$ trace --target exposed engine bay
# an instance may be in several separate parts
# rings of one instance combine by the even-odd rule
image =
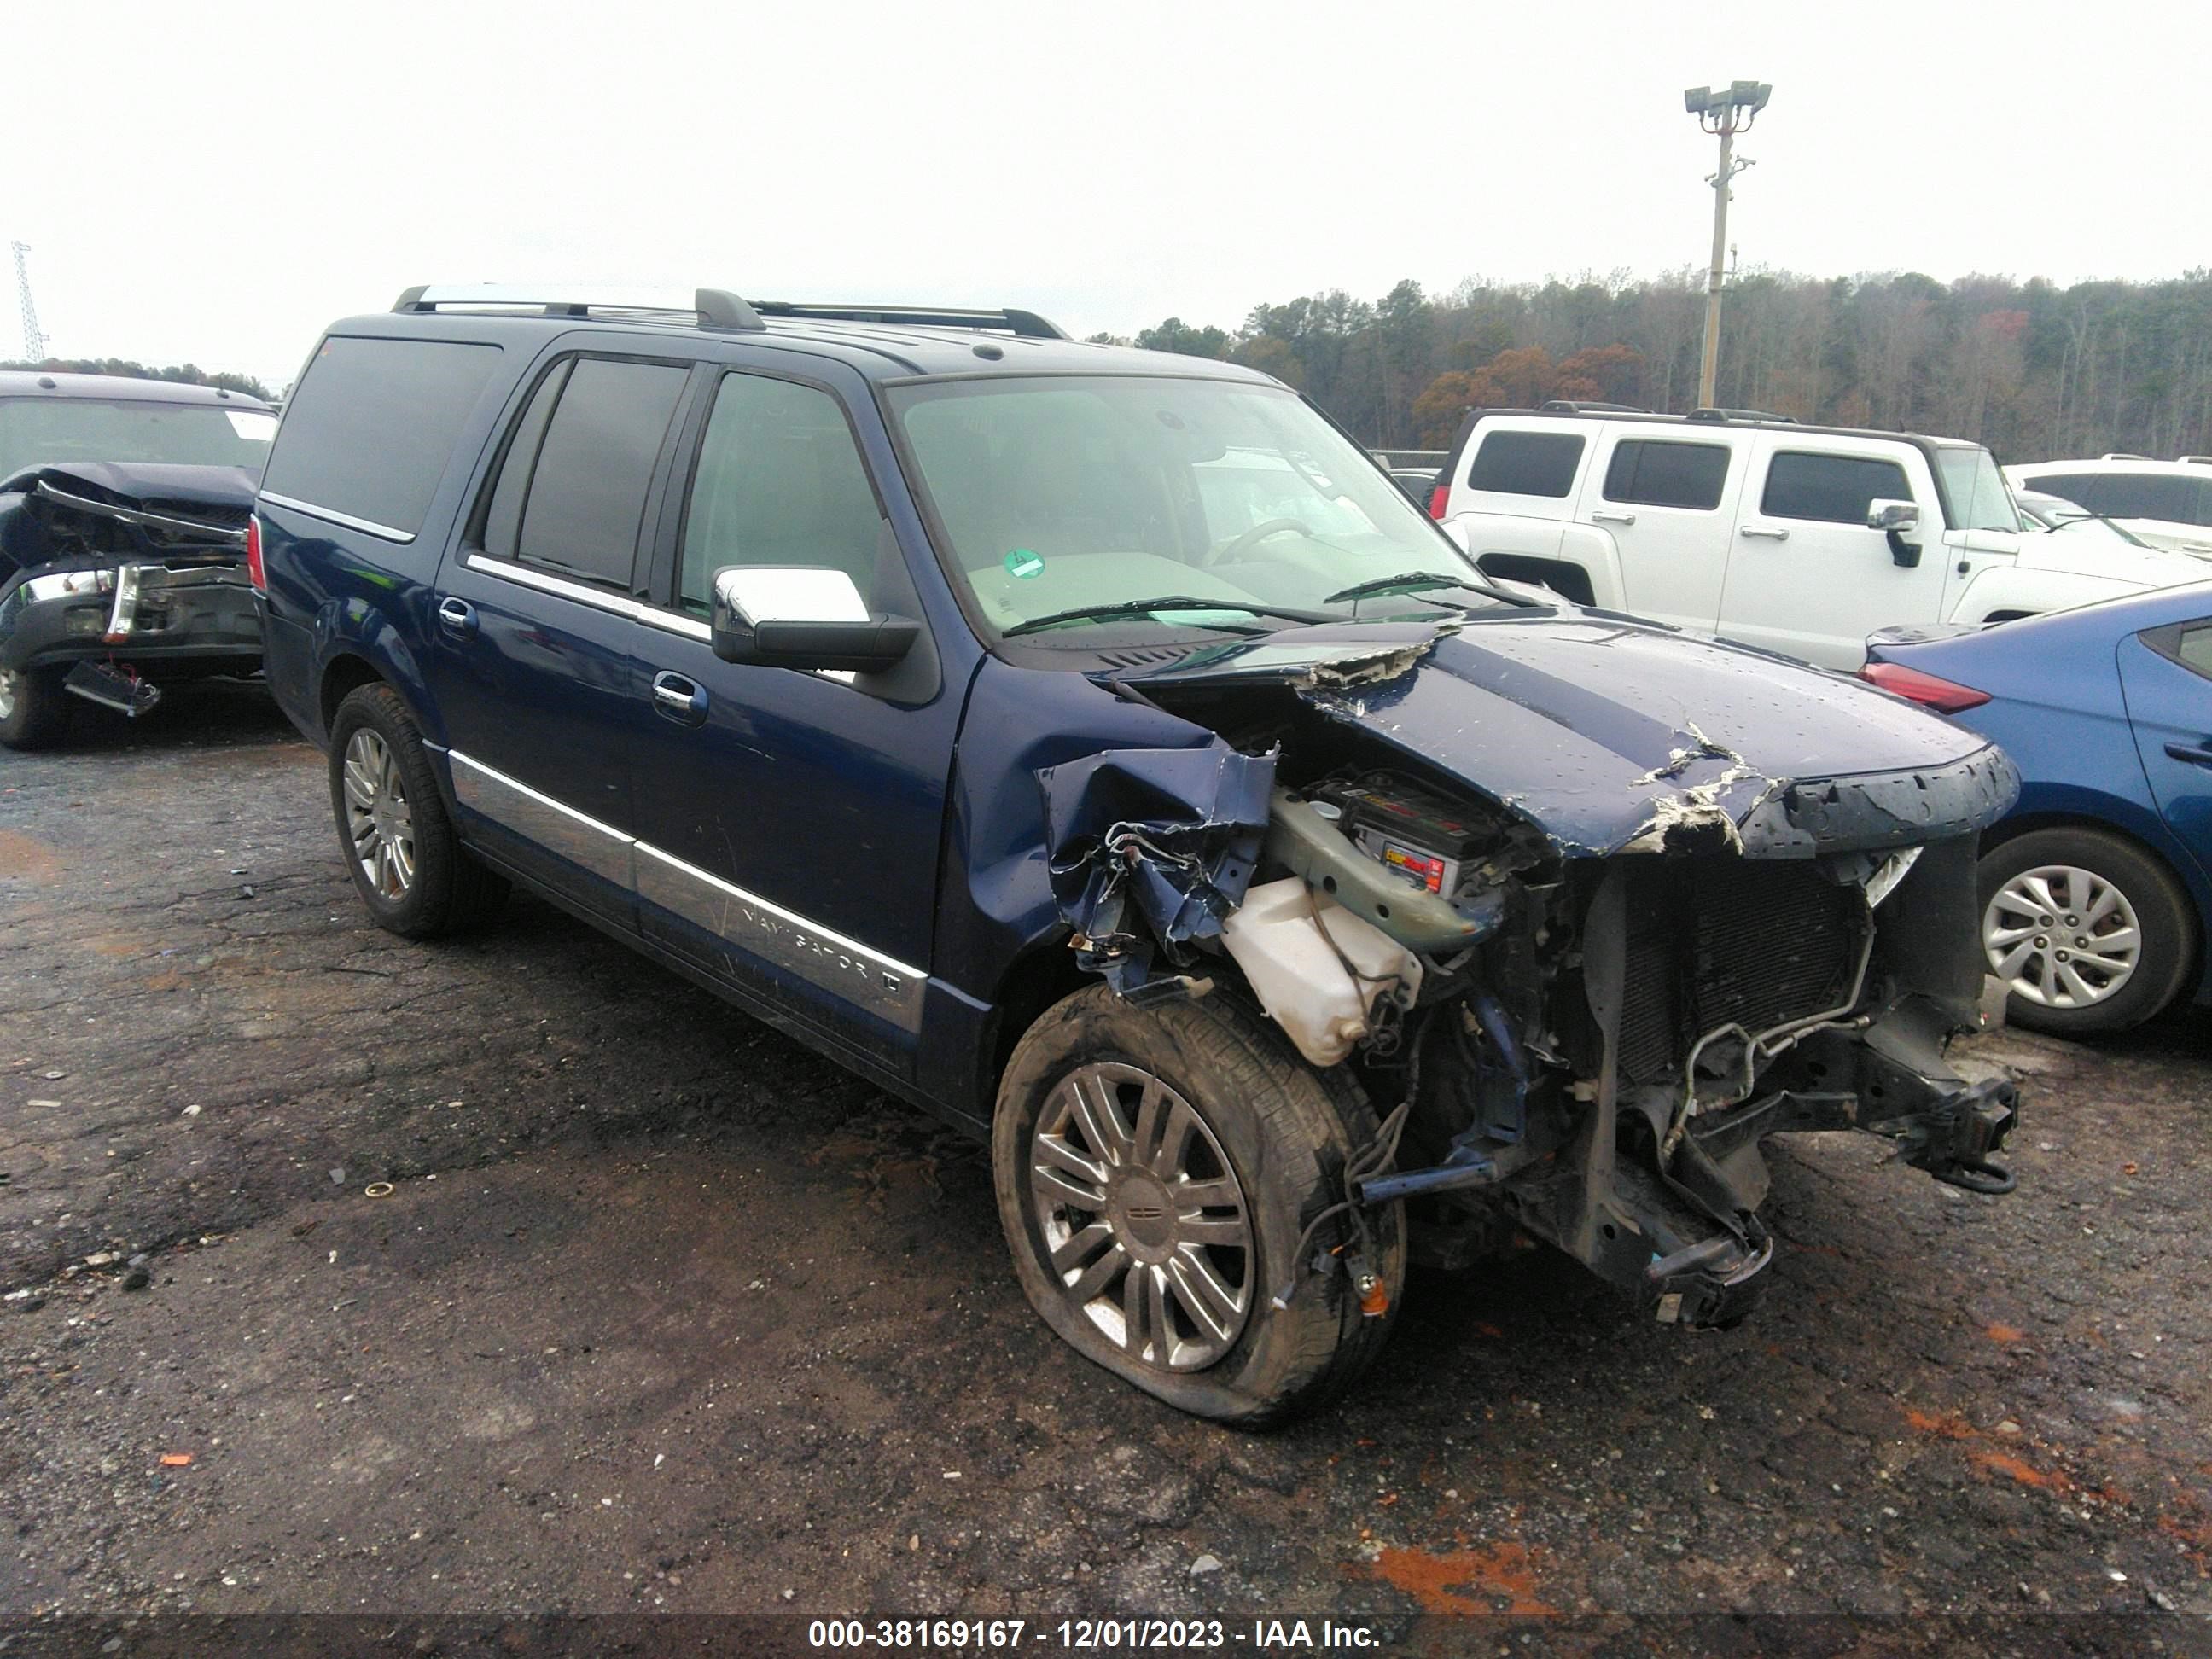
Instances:
[[[1349,1203],[1407,1202],[1416,1259],[1462,1266],[1530,1236],[1565,1249],[1669,1322],[1731,1324],[1756,1302],[1774,1246],[1758,1214],[1769,1184],[1759,1143],[1774,1132],[1860,1128],[1894,1140],[1905,1163],[1975,1192],[2009,1191],[2013,1177],[1993,1158],[2017,1121],[2014,1086],[1960,1079],[1942,1057],[1952,1035],[1978,1024],[1983,973],[1973,922],[1976,833],[2017,791],[2008,762],[1995,749],[1909,773],[1808,780],[1770,777],[1690,723],[1632,783],[1644,797],[1595,848],[1435,767],[1410,745],[1380,744],[1366,687],[1204,674],[1152,677],[1117,688],[1219,734],[1214,749],[1121,752],[1040,773],[1052,826],[1053,878],[1081,962],[1133,1000],[1226,994],[1257,1003],[1311,1066],[1351,1067],[1383,1119],[1382,1142],[1347,1172]]]

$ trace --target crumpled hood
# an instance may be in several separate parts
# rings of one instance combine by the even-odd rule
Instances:
[[[1784,854],[1930,840],[1994,821],[2018,793],[2017,772],[1983,737],[1865,685],[1786,659],[1602,614],[1560,611],[1449,624],[1319,627],[1204,653],[1129,681],[1149,693],[1182,684],[1270,680],[1291,686],[1322,713],[1357,725],[1533,823],[1571,854],[1666,850],[1678,832],[1710,831],[1752,852]]]
[[[131,502],[162,501],[251,510],[258,481],[255,471],[239,466],[155,463],[78,461],[46,464],[24,470],[0,483],[0,493],[27,492],[41,480],[66,493],[111,497]]]

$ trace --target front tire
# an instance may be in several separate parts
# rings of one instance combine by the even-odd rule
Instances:
[[[447,815],[416,723],[404,702],[388,685],[379,683],[360,686],[343,700],[331,721],[329,775],[333,809],[349,872],[373,920],[390,932],[416,939],[460,933],[487,923],[504,903],[510,884],[462,848]]]
[[[1072,995],[1046,1012],[1018,1043],[1000,1084],[993,1139],[994,1180],[1001,1220],[1024,1292],[1046,1323],[1087,1358],[1186,1413],[1249,1428],[1267,1426],[1320,1406],[1345,1389],[1379,1352],[1402,1294],[1407,1253],[1401,1205],[1366,1210],[1367,1258],[1389,1313],[1367,1316],[1347,1271],[1310,1272],[1313,1253],[1336,1250],[1346,1268],[1359,1246],[1348,1214],[1325,1220],[1294,1260],[1306,1226],[1343,1198],[1343,1165],[1377,1133],[1374,1111],[1341,1067],[1323,1074],[1304,1064],[1273,1026],[1221,998],[1136,1010],[1101,984]],[[1287,1309],[1273,1304],[1285,1285],[1295,1286]]]
[[[0,744],[16,750],[33,750],[51,746],[66,733],[73,711],[73,702],[64,684],[66,670],[50,668],[28,668],[0,672]]]
[[[2123,1031],[2152,1018],[2176,997],[2196,957],[2197,926],[2189,897],[2172,872],[2145,850],[2119,836],[2090,828],[2062,827],[2030,832],[2004,842],[1981,858],[1979,868],[1982,935],[1987,969],[2008,984],[2007,1019],[2028,1029],[2069,1037]]]

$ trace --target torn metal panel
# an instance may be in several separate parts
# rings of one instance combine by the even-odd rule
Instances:
[[[1978,830],[2001,814],[2017,787],[2014,768],[1978,734],[1925,716],[1865,686],[1806,667],[1637,624],[1514,615],[1443,628],[1401,624],[1317,629],[1206,650],[1127,681],[1150,696],[1242,684],[1279,684],[1322,715],[1371,737],[1530,822],[1568,856],[1723,847],[1756,856],[1803,856],[1850,847],[1898,846]],[[1356,657],[1379,663],[1426,641],[1406,671],[1357,684],[1326,678]]]
[[[1218,935],[1223,921],[1242,900],[1259,859],[1267,823],[1275,762],[1218,744],[1194,750],[1126,750],[1094,756],[1036,772],[1045,809],[1048,866],[1054,897],[1077,938],[1084,963],[1127,995],[1147,983],[1155,944],[1179,963],[1189,941]]]

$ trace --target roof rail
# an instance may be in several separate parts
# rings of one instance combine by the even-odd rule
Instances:
[[[444,306],[460,309],[537,310],[544,316],[585,319],[594,315],[651,313],[695,313],[702,328],[758,332],[766,327],[757,311],[742,298],[726,290],[703,288],[695,290],[690,302],[669,290],[635,291],[573,289],[553,293],[516,284],[413,286],[403,291],[392,308],[394,313],[434,313]]]
[[[2148,461],[2153,458],[2135,453],[2107,452],[2098,459],[2108,461]]]
[[[1785,424],[1798,424],[1796,417],[1771,412],[1746,409],[1705,407],[1691,410],[1686,418],[1695,422],[1717,422],[1736,421]]]
[[[2178,463],[2187,465],[2212,465],[2212,455],[2191,454],[2185,454],[2178,457]]]
[[[1065,340],[1071,337],[1056,325],[1033,312],[1012,307],[978,309],[902,305],[868,305],[760,300],[753,302],[752,308],[758,315],[808,319],[1003,331],[1022,337]]]
[[[1645,407],[1607,401],[1553,398],[1538,404],[1538,412],[1587,414],[1591,413],[1629,413],[1645,414],[1652,412]]]

